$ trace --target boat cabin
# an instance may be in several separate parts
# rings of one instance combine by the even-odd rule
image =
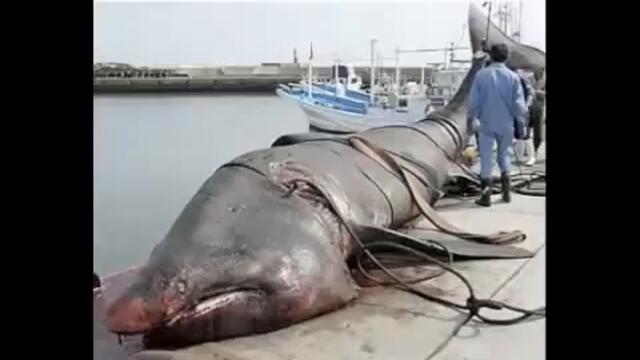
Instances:
[[[433,72],[429,81],[427,90],[428,106],[432,107],[436,110],[440,109],[446,105],[455,94],[469,69],[448,69],[446,70],[441,70]]]
[[[348,90],[360,90],[362,86],[362,79],[360,76],[356,75],[354,66],[350,64],[346,65],[338,64],[332,67],[332,82],[335,82],[336,77]]]

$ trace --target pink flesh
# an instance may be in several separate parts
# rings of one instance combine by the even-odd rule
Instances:
[[[137,276],[142,268],[142,266],[135,266],[120,272],[113,274],[101,279],[102,285],[101,292],[105,309],[112,305],[127,289],[135,281]]]
[[[143,350],[142,335],[122,337],[122,344],[119,345],[118,336],[108,331],[105,325],[106,315],[106,311],[111,304],[133,283],[141,267],[138,266],[113,275],[108,276],[101,280],[103,288],[99,291],[94,291],[93,299],[94,343],[94,351],[99,358],[122,359],[126,358],[126,354],[131,354]]]

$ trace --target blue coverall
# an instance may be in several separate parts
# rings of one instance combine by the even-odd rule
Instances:
[[[493,165],[492,152],[494,141],[497,141],[497,162],[501,172],[510,173],[510,162],[508,156],[508,149],[513,144],[514,128],[514,119],[520,122],[523,130],[527,109],[519,77],[516,73],[507,68],[504,63],[496,62],[477,72],[471,87],[469,103],[469,116],[473,119],[479,119],[480,126],[478,133],[479,149],[481,160],[481,177],[486,180],[491,178]]]

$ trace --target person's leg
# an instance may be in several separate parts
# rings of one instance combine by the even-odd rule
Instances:
[[[481,193],[480,197],[475,203],[482,206],[491,206],[491,187],[492,185],[491,176],[493,165],[493,153],[494,135],[480,132],[478,134],[478,143],[480,155],[481,166],[481,170],[480,174],[481,178]]]
[[[481,170],[480,175],[482,179],[490,179],[491,177],[493,166],[493,153],[494,137],[492,134],[482,133],[478,133],[478,145],[480,154],[481,166]]]
[[[509,148],[513,143],[513,131],[508,130],[496,135],[497,145],[498,143],[497,159],[498,165],[500,169],[501,173],[502,197],[503,201],[508,202],[511,200],[510,195],[510,162],[508,156],[508,152]]]
[[[514,143],[514,147],[515,159],[517,163],[521,163],[525,162],[527,158],[526,155],[526,144],[527,140],[515,140]]]
[[[526,137],[522,139],[518,139],[514,140],[513,150],[516,156],[516,162],[520,164],[524,164],[529,162],[532,157],[533,152],[531,149],[532,146],[533,126],[531,119],[533,118],[533,109],[530,109],[527,119],[526,130]]]
[[[542,118],[543,113],[542,109],[536,109],[532,118],[533,134],[533,140],[534,150],[536,154],[542,141]]]
[[[525,165],[530,166],[534,165],[536,160],[536,152],[534,146],[534,140],[530,138],[524,142],[525,150],[527,154],[524,160]]]
[[[536,150],[535,146],[534,141],[539,138],[536,133],[537,126],[535,126],[536,122],[538,110],[534,105],[529,112],[529,116],[527,138],[522,145],[524,149],[523,149],[526,154],[527,155],[522,157],[522,161],[525,165],[530,166],[534,165],[536,160]]]
[[[497,142],[497,162],[502,174],[503,173],[509,173],[510,169],[509,153],[509,149],[513,143],[513,131],[502,131],[504,132],[494,135]]]

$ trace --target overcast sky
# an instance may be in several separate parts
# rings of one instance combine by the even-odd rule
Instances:
[[[367,64],[356,60],[370,58],[369,38],[378,38],[377,49],[386,57],[393,57],[395,46],[408,49],[445,46],[453,42],[465,47],[468,43],[468,32],[465,26],[469,1],[401,1],[284,2],[280,1],[238,2],[175,1],[167,2],[138,1],[133,2],[99,1],[94,4],[94,62],[123,62],[136,65],[211,64],[253,65],[262,62],[291,62],[293,49],[297,47],[299,62],[306,62],[309,52],[309,43],[313,41],[315,64],[329,64],[336,58],[359,64]],[[524,0],[523,5],[523,42],[545,50],[545,0]],[[401,55],[401,65],[416,65],[426,62],[442,61],[443,53]],[[395,61],[388,59],[384,64],[393,65]],[[469,53],[460,53],[458,57],[466,57]]]

